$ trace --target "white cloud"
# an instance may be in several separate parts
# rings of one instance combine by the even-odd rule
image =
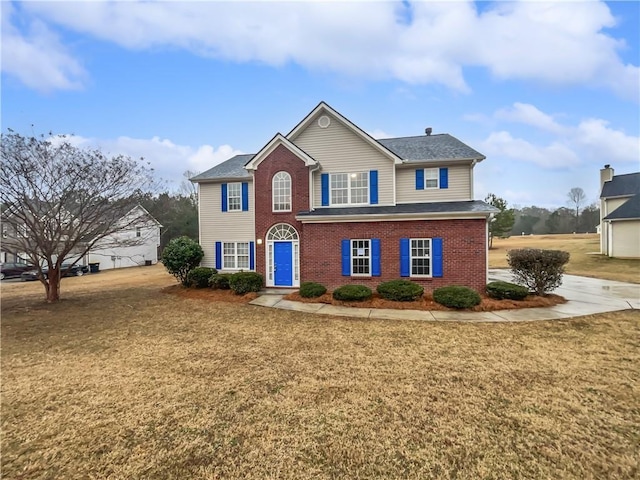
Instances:
[[[578,165],[581,161],[573,150],[557,141],[545,146],[541,146],[535,145],[523,139],[512,137],[510,133],[506,131],[492,132],[487,139],[482,142],[481,149],[488,156],[494,156],[506,158],[512,160],[529,162],[534,163],[544,168],[552,168],[559,169]]]
[[[197,54],[239,62],[255,61],[276,66],[292,62],[310,69],[374,78],[392,78],[414,84],[435,83],[463,92],[470,91],[464,76],[464,67],[484,67],[499,79],[525,79],[560,85],[588,85],[608,88],[623,96],[637,99],[640,70],[637,65],[624,64],[617,52],[626,45],[603,31],[616,25],[616,21],[605,3],[597,2],[496,2],[480,13],[472,2],[415,2],[407,9],[395,2],[297,2],[285,3],[263,2],[252,3],[250,9],[244,2],[27,2],[21,7],[37,17],[132,49],[181,48]]]
[[[124,136],[113,139],[98,139],[79,136],[67,136],[67,140],[74,145],[81,148],[98,148],[106,155],[110,156],[122,154],[135,158],[144,158],[154,168],[157,179],[167,182],[170,189],[176,189],[184,178],[183,173],[187,171],[200,173],[234,156],[243,152],[228,145],[223,145],[216,147],[209,145],[203,145],[196,147],[175,144],[171,140],[154,137],[150,139],[133,138]]]
[[[621,131],[612,129],[608,126],[610,122],[600,119],[588,119],[583,121],[578,125],[574,134],[574,142],[583,149],[588,159],[600,162],[613,164],[618,163],[633,163],[638,164],[640,157],[640,137],[630,136]]]
[[[391,135],[382,130],[378,129],[375,129],[375,130],[367,132],[369,135],[375,139],[380,139],[393,138],[393,135]]]
[[[28,87],[43,92],[48,92],[54,90],[73,90],[82,88],[85,79],[87,75],[83,67],[60,42],[57,36],[40,20],[32,20],[28,27],[28,34],[24,35],[9,22],[15,11],[10,2],[2,2],[2,25],[1,30],[2,72],[15,77]]]
[[[542,130],[558,134],[566,133],[567,129],[555,121],[552,116],[544,113],[533,105],[516,102],[512,107],[499,110],[494,114],[496,118],[525,124],[533,126]]]

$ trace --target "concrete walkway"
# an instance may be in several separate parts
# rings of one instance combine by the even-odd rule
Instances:
[[[566,298],[568,303],[552,307],[494,311],[490,312],[426,311],[343,307],[317,303],[306,303],[284,300],[283,297],[294,290],[283,291],[275,289],[268,290],[250,303],[254,305],[311,313],[363,318],[384,319],[442,321],[489,322],[511,322],[560,319],[606,312],[640,308],[640,285],[569,275],[563,275],[563,285],[553,292]],[[509,270],[491,269],[489,273],[489,281],[499,280],[512,281]]]

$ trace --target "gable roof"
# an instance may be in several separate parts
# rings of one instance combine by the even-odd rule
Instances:
[[[312,166],[314,167],[318,166],[318,162],[305,152],[279,133],[277,133],[268,144],[264,146],[258,153],[254,155],[252,159],[247,162],[244,168],[248,170],[256,170],[259,164],[271,153],[279,146],[282,145],[290,151],[306,164],[304,166]]]
[[[430,160],[472,160],[481,161],[486,158],[485,156],[449,134],[438,134],[434,135],[426,135],[407,137],[380,139],[376,140],[403,160],[409,163]]]
[[[610,214],[606,216],[603,220],[619,220],[640,219],[640,193],[635,195],[619,207]]]
[[[354,133],[364,141],[373,147],[396,164],[402,163],[402,160],[393,152],[385,147],[364,131],[345,117],[331,107],[322,100],[314,109],[287,134],[286,138],[295,143],[295,139],[316,117],[323,110],[335,117]]]
[[[613,176],[612,180],[605,182],[602,188],[600,198],[612,197],[629,196],[640,193],[640,172]]]
[[[189,179],[191,182],[198,183],[214,180],[231,179],[238,179],[251,178],[250,173],[244,168],[245,164],[251,160],[254,156],[254,154],[241,154],[233,157],[219,164],[204,172]]]

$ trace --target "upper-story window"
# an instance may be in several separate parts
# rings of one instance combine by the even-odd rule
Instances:
[[[275,174],[272,181],[273,212],[286,212],[291,211],[291,176],[286,172],[281,171]]]
[[[365,204],[369,203],[369,172],[361,172],[357,173],[334,173],[330,174],[331,205],[348,204]]]
[[[241,193],[241,183],[229,183],[227,187],[227,199],[228,211],[241,211],[242,207]]]
[[[426,168],[424,171],[425,189],[435,189],[439,188],[439,168]]]
[[[137,226],[136,229],[136,237],[141,237],[142,229],[142,227]]]

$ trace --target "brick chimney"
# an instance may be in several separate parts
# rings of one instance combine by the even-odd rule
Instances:
[[[610,181],[611,181],[614,175],[614,170],[609,164],[605,164],[603,169],[600,170],[600,190],[602,190],[602,188],[605,182]]]

